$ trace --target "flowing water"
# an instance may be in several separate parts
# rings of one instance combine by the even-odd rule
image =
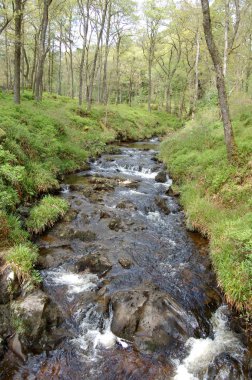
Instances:
[[[165,183],[156,182],[155,177],[163,166],[155,160],[157,141],[151,140],[148,144],[141,143],[122,147],[120,154],[103,156],[91,165],[90,171],[67,176],[60,195],[69,201],[71,209],[65,219],[38,240],[40,248],[40,267],[43,280],[43,289],[57,306],[63,316],[52,345],[41,352],[31,352],[25,363],[10,355],[6,361],[3,379],[132,379],[159,380],[163,379],[184,380],[236,380],[249,379],[248,352],[241,329],[239,329],[231,312],[223,302],[209,260],[207,243],[199,234],[187,232],[184,222],[184,215],[176,199],[168,190],[172,182],[167,176]]]

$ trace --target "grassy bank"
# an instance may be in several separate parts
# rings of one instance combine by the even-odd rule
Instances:
[[[186,211],[188,227],[200,231],[210,239],[210,247],[212,259],[217,275],[218,280],[226,295],[227,300],[240,310],[248,313],[252,311],[252,177],[252,105],[243,106],[241,111],[233,108],[233,123],[239,154],[239,160],[235,166],[231,165],[227,162],[225,146],[223,140],[223,129],[217,107],[203,108],[199,111],[194,121],[187,122],[186,127],[172,135],[162,143],[160,155],[166,164],[171,175],[181,191],[181,201]]]
[[[51,226],[67,209],[67,205],[62,205],[57,197],[47,198],[50,208],[42,202],[38,205],[31,212],[26,225],[22,227],[17,209],[22,205],[35,200],[39,196],[59,187],[59,178],[65,173],[74,171],[85,167],[88,157],[94,157],[110,148],[108,144],[118,140],[136,140],[148,138],[154,135],[162,135],[178,126],[178,121],[175,117],[155,111],[150,114],[143,108],[131,108],[127,105],[111,106],[106,109],[104,106],[95,106],[90,113],[78,107],[77,101],[69,98],[45,94],[43,102],[38,104],[33,100],[30,92],[25,92],[22,96],[22,102],[20,106],[15,106],[11,95],[0,94],[0,247],[4,253],[11,247],[13,247],[10,261],[17,264],[21,269],[26,267],[24,262],[20,263],[21,252],[25,252],[24,257],[28,257],[32,250],[31,245],[27,250],[27,242],[30,233],[43,231],[47,226]],[[36,256],[34,252],[32,262],[35,262]],[[31,267],[30,261],[27,265]]]

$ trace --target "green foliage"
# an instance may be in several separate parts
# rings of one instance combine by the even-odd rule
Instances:
[[[26,224],[29,231],[33,233],[40,233],[44,231],[48,227],[53,226],[56,221],[65,214],[69,207],[68,203],[64,199],[56,197],[50,196],[45,196],[39,203],[38,205],[32,208]]]
[[[236,166],[230,165],[227,161],[222,128],[220,128],[214,108],[208,107],[207,110],[203,107],[196,116],[195,120],[187,123],[186,127],[170,137],[162,143],[160,155],[167,165],[173,177],[180,184],[181,196],[181,201],[187,213],[187,222],[189,227],[200,231],[210,238],[210,242],[212,258],[219,282],[223,288],[229,302],[236,305],[237,309],[246,309],[251,311],[252,305],[252,269],[251,261],[252,245],[251,182],[251,166],[252,143],[248,144],[252,138],[252,128],[247,127],[251,112],[238,114],[234,120],[235,136],[240,153],[239,160]],[[206,114],[206,124],[201,123]]]

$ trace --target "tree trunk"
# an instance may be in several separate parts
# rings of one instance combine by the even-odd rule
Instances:
[[[118,106],[120,99],[120,53],[121,37],[122,36],[118,35],[118,39],[116,45],[116,103]]]
[[[152,87],[152,63],[150,58],[149,56],[148,65],[148,111],[151,112],[151,103]]]
[[[8,44],[8,40],[6,30],[5,33],[5,55],[6,71],[6,89],[9,90],[9,61]]]
[[[46,45],[45,47],[46,39],[46,35],[48,23],[48,17],[49,7],[52,1],[53,0],[44,0],[43,5],[44,3],[43,10],[43,15],[41,25],[39,43],[38,50],[37,69],[35,81],[35,99],[36,101],[40,101],[42,100],[43,78],[44,64],[47,52]]]
[[[89,25],[89,18],[90,6],[90,2],[91,1],[87,0],[86,5],[86,16],[87,17],[83,16],[84,30],[83,41],[82,50],[80,67],[79,74],[79,105],[81,108],[83,101],[83,77],[84,67],[86,55],[87,44],[87,40]],[[83,6],[81,5],[83,4],[79,3],[79,7]]]
[[[192,116],[194,116],[196,110],[196,106],[199,96],[199,67],[200,49],[200,44],[199,35],[199,31],[197,31],[196,38],[196,48],[195,67],[195,87],[193,103],[192,112]]]
[[[103,9],[101,25],[100,30],[98,36],[97,43],[95,51],[93,64],[91,73],[90,77],[89,92],[88,97],[88,101],[87,108],[89,112],[91,109],[92,102],[93,88],[94,80],[96,69],[98,55],[100,47],[100,43],[102,36],[104,28],[106,16],[107,12],[108,4],[110,0],[105,0],[104,9]]]
[[[210,11],[208,0],[201,0],[203,16],[203,25],[205,37],[208,49],[214,65],[216,76],[216,83],[218,92],[219,104],[222,116],[224,131],[225,142],[227,151],[227,157],[229,162],[233,162],[236,158],[237,153],[236,148],[230,116],[226,90],[225,81],[223,73],[223,69],[219,53],[213,37],[212,30],[211,22]]]
[[[229,0],[225,0],[225,20],[224,39],[224,47],[223,66],[223,74],[225,78],[227,70],[228,51],[229,47],[228,45],[229,27],[229,11],[230,9]]]
[[[59,47],[59,63],[58,80],[58,95],[62,95],[62,39],[63,35],[62,24],[62,20],[60,23],[60,30]]]
[[[112,1],[110,1],[109,6],[108,14],[107,29],[106,33],[105,52],[104,61],[103,76],[102,93],[103,103],[106,105],[108,101],[108,95],[107,76],[107,65],[109,50],[109,40],[110,36],[111,18],[111,9]]]
[[[69,28],[69,37],[68,35],[69,41],[69,51],[70,63],[70,67],[71,85],[71,97],[73,100],[74,96],[74,80],[73,63],[73,59],[72,42],[72,9],[70,13]]]
[[[171,86],[170,82],[169,82],[166,87],[165,94],[165,98],[166,102],[165,109],[167,113],[171,113]]]
[[[20,83],[21,63],[21,46],[22,24],[22,1],[20,0],[15,0],[15,39],[14,60],[14,101],[16,104],[20,104]]]

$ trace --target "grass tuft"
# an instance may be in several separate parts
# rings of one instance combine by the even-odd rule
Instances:
[[[42,232],[48,227],[52,227],[59,218],[64,216],[67,211],[69,207],[68,202],[61,198],[48,195],[44,197],[39,203],[38,205],[32,208],[29,216],[27,220],[26,225],[29,231],[29,232],[37,234]]]

